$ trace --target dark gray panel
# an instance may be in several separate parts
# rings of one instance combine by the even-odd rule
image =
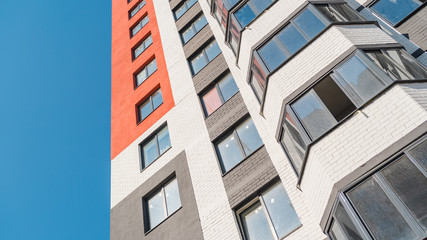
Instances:
[[[186,1],[184,0],[171,0],[170,3],[171,10],[174,10],[180,3]]]
[[[185,56],[187,59],[203,46],[205,43],[214,37],[209,25],[207,25],[199,32],[189,41],[183,46],[184,50]]]
[[[411,16],[397,27],[396,28],[400,33],[404,34],[408,34],[410,40],[419,46],[422,50],[426,51],[427,49],[427,5],[424,5],[420,10]]]
[[[193,82],[197,93],[199,93],[208,86],[223,73],[227,70],[228,70],[228,66],[223,55],[221,54],[218,56],[209,63],[199,72],[193,77]]]
[[[176,26],[179,32],[183,27],[184,27],[202,11],[199,3],[197,2],[189,9],[176,21]]]
[[[234,208],[243,201],[255,193],[275,178],[279,176],[278,175],[264,146],[253,153],[234,168],[223,177],[224,184],[229,200],[231,208]]]
[[[248,114],[248,109],[247,109],[240,92],[238,92],[209,116],[206,119],[206,123],[210,138],[212,141],[227,130],[239,120],[243,117]]]
[[[110,240],[142,240],[146,239],[157,240],[196,239],[203,239],[198,212],[187,162],[185,152],[183,151],[162,168],[153,176],[145,182],[123,200],[111,209],[110,222]],[[142,203],[142,198],[157,188],[175,173],[178,184],[182,206],[183,207],[170,216],[164,221],[145,235],[144,230]]]

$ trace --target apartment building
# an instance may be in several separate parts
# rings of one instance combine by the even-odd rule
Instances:
[[[112,0],[112,104],[111,139],[111,239],[237,240],[364,239],[423,239],[427,237],[427,22],[426,1],[416,0],[163,0]]]

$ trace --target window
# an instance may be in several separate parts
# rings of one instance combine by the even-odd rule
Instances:
[[[218,83],[201,96],[203,108],[206,116],[208,116],[217,109],[229,99],[238,92],[238,89],[233,78],[231,74],[227,74],[226,76],[221,79]]]
[[[147,117],[156,109],[160,106],[163,102],[161,91],[159,88],[157,91],[152,94],[149,98],[140,105],[138,107],[139,122],[143,121],[146,117]]]
[[[198,54],[190,60],[190,64],[193,75],[197,74],[204,67],[217,56],[221,53],[221,51],[216,41],[215,41],[211,43],[206,47]]]
[[[146,16],[137,23],[131,30],[131,37],[135,36],[149,21],[148,15]]]
[[[242,28],[246,26],[257,16],[273,3],[276,1],[274,0],[250,0],[238,9],[234,14],[236,17]]]
[[[150,46],[153,42],[151,35],[150,35],[145,39],[134,49],[133,50],[133,59],[135,59],[144,51]]]
[[[239,125],[219,141],[215,145],[217,150],[221,165],[223,173],[227,172],[252,153],[260,147],[263,143],[259,136],[252,119],[249,118]]]
[[[239,211],[238,215],[244,235],[244,239],[249,240],[277,240],[282,238],[289,234],[302,225],[282,184],[280,182],[258,196],[254,203],[245,209]]]
[[[141,169],[144,169],[153,162],[161,155],[171,147],[171,144],[167,125],[165,125],[152,136],[150,137],[146,140],[140,145],[141,157],[142,161],[141,162]]]
[[[427,198],[427,167],[426,163],[427,155],[427,139],[424,138],[421,142],[417,143],[400,154],[391,162],[361,182],[347,190],[339,194],[338,200],[336,206],[333,211],[327,234],[334,240],[349,239],[423,239],[427,237],[427,208],[425,202]]]
[[[129,14],[131,19],[141,8],[145,6],[146,2],[145,4],[145,0],[144,0],[142,1],[141,2],[137,4],[137,6],[132,9]]]
[[[177,20],[194,5],[197,1],[198,0],[186,0],[181,6],[174,10],[175,21],[176,20]]]
[[[154,59],[149,63],[141,70],[135,75],[136,85],[137,87],[143,83],[146,79],[154,73],[157,69],[156,59]]]
[[[146,224],[146,232],[151,229],[152,229],[158,225],[168,217],[181,208],[181,202],[180,198],[179,193],[178,183],[176,177],[174,179],[165,184],[157,191],[148,198],[144,199],[145,211],[146,220],[148,220]]]
[[[284,25],[283,29],[273,35],[269,40],[254,51],[252,59],[251,72],[251,84],[258,99],[262,99],[263,91],[265,84],[268,75],[279,67],[288,59],[305,46],[315,37],[330,24],[335,22],[359,21],[363,19],[352,9],[347,4],[341,3],[332,3],[328,4],[322,4],[310,5],[294,17]]]
[[[203,14],[192,21],[191,25],[190,25],[183,30],[180,33],[182,41],[184,44],[186,43],[196,34],[205,26],[207,25],[207,21]]]
[[[370,7],[394,25],[398,23],[425,2],[425,0],[378,0]]]
[[[427,71],[413,58],[401,49],[385,49],[387,50],[366,51],[366,54],[359,50],[345,61],[339,65],[328,75],[322,79],[298,98],[287,105],[285,109],[280,140],[297,173],[301,170],[303,160],[308,144],[324,135],[328,131],[337,125],[359,108],[376,96],[395,80],[406,80],[427,79]]]

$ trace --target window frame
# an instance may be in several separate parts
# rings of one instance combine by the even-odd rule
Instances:
[[[427,5],[427,1],[423,2],[419,0],[410,0],[416,2],[420,2],[420,5],[414,9],[408,14],[404,17],[395,23],[394,23],[383,15],[373,8],[378,2],[382,1],[384,0],[373,0],[372,2],[368,4],[367,8],[368,8],[372,11],[381,19],[387,23],[394,27],[398,27],[399,26],[409,18],[421,9]]]
[[[129,30],[130,30],[130,39],[131,39],[139,33],[149,22],[149,18],[148,14],[146,14],[138,20],[136,22],[133,26],[131,26]],[[141,27],[137,32],[133,34],[133,31],[137,25],[138,26],[143,20],[147,19],[147,22],[143,25]]]
[[[264,146],[264,142],[262,140],[256,127],[254,122],[249,114],[247,114],[222,133],[222,134],[213,141],[214,148],[216,153],[220,170],[223,177],[226,175],[255,153]],[[223,161],[218,145],[226,139],[232,135],[233,135],[236,140],[239,150],[242,156],[242,159],[236,164],[232,167],[226,171],[224,165]],[[241,126],[246,120],[251,120],[253,123],[257,134],[261,142],[261,145],[259,146],[250,153],[248,154],[245,153],[243,145],[241,140],[237,132],[237,128]]]
[[[155,91],[151,92],[151,94],[143,101],[136,105],[137,113],[137,125],[141,124],[141,122],[142,122],[147,118],[157,109],[161,106],[162,106],[164,102],[163,99],[163,94],[161,93],[161,89],[159,86]],[[145,104],[147,103],[148,101],[151,107],[151,111],[146,117],[142,119],[140,113],[141,115],[141,107]],[[162,103],[160,103],[155,109],[154,106],[153,102],[152,97],[158,93],[159,93],[159,91],[162,97]]]
[[[182,209],[181,191],[179,186],[178,179],[175,172],[170,176],[168,177],[164,180],[157,186],[151,191],[142,198],[142,204],[144,228],[144,234],[146,235],[148,234],[155,229],[181,209]],[[150,213],[148,205],[148,201],[159,192],[162,192],[162,201],[163,209],[165,216],[166,217],[157,224],[158,225],[152,226],[151,227],[150,218]],[[175,210],[175,211],[170,214],[167,213],[167,203],[166,199],[165,190],[166,186],[176,180],[177,181],[179,197],[180,199],[181,206]]]
[[[154,43],[151,32],[149,32],[144,38],[135,45],[132,49],[132,60],[134,61],[145,51]],[[135,50],[142,46],[140,45],[144,45],[144,48],[136,57]],[[151,39],[151,43],[147,45],[146,46],[147,41],[150,37]]]
[[[244,201],[244,203],[237,206],[235,212],[234,210],[235,215],[241,234],[240,234],[243,240],[248,240],[247,231],[247,227],[245,226],[242,214],[247,210],[253,207],[258,203],[263,209],[264,215],[267,221],[269,228],[270,232],[275,240],[279,240],[284,239],[302,227],[302,224],[296,211],[289,197],[289,195],[284,187],[282,182],[278,176],[268,183],[263,187],[256,191],[249,200]],[[276,230],[273,223],[265,203],[263,196],[264,195],[274,188],[279,185],[280,183],[287,194],[292,207],[296,214],[300,223],[297,227],[289,232],[285,235],[281,237],[277,236]]]
[[[166,122],[162,124],[138,145],[139,150],[140,166],[140,172],[142,172],[154,163],[158,159],[165,154],[168,150],[172,148],[172,141],[171,143],[169,128],[167,122]],[[144,163],[144,156],[143,147],[151,141],[154,139],[156,139],[156,148],[158,155],[152,162],[146,165]],[[163,129],[167,129],[169,136],[170,146],[161,153],[160,152],[158,137],[158,135]]]
[[[212,39],[212,41],[208,41],[200,48],[190,57],[187,60],[188,64],[190,65],[190,69],[192,74],[192,77],[196,76],[197,74],[203,70],[206,66],[220,55],[222,54],[222,51],[217,42],[215,39]],[[200,55],[202,55],[206,63],[199,71],[195,72],[194,68],[192,63],[195,58]],[[219,53],[214,57],[210,60],[209,59],[206,50],[211,44],[216,44],[219,50]]]
[[[405,206],[404,202],[399,197],[393,190],[389,184],[385,188],[383,185],[383,181],[387,182],[383,176],[382,177],[380,172],[398,161],[403,157],[407,157],[412,164],[425,176],[427,176],[427,171],[409,152],[426,141],[427,141],[427,134],[423,135],[405,147],[384,160],[384,161],[362,175],[340,190],[338,193],[328,217],[328,221],[323,231],[327,235],[329,239],[333,239],[330,235],[331,228],[334,221],[340,224],[336,219],[336,211],[339,204],[341,204],[360,235],[366,239],[375,239],[368,226],[357,211],[357,210],[352,203],[350,198],[346,193],[361,185],[369,179],[373,179],[377,180],[376,176],[380,176],[379,183],[380,187],[407,224],[412,229],[414,234],[425,234],[423,235],[418,235],[415,237],[426,237],[427,234],[418,223],[414,216],[410,212],[409,208]]]
[[[221,76],[216,79],[213,83],[199,94],[199,98],[201,103],[205,118],[206,119],[210,116],[216,111],[223,105],[239,92],[240,92],[240,90],[235,82],[233,75],[228,71],[224,72],[226,73],[221,74]],[[221,103],[221,105],[216,109],[209,114],[207,113],[206,106],[204,102],[203,97],[214,88],[216,89],[217,93],[219,96]],[[226,100],[225,99],[221,90],[219,83],[223,81],[229,77],[231,77],[236,86],[237,90],[237,91]]]
[[[209,25],[209,24],[206,18],[202,12],[201,14],[199,14],[190,21],[184,28],[179,31],[179,33],[181,40],[183,46],[184,46],[189,42],[201,31],[207,26]],[[203,26],[198,32],[195,27],[195,22],[202,18],[203,17],[204,17],[206,22]],[[189,29],[191,28],[194,33],[194,35],[186,41],[184,40],[183,33]]]
[[[175,22],[179,20],[184,14],[198,2],[198,0],[194,0],[196,1],[191,5],[188,5],[188,2],[192,1],[190,0],[184,0],[186,1],[182,1],[184,2],[180,4],[172,10],[175,21]],[[185,6],[186,10],[178,17],[176,15],[176,11],[183,6]]]
[[[134,5],[135,6],[131,8],[128,13],[129,20],[133,18],[146,4],[146,0],[142,0],[140,1]],[[137,9],[138,7],[138,10],[137,11],[133,13],[133,11]]]
[[[140,86],[152,76],[158,69],[157,65],[157,61],[155,57],[151,58],[150,59],[150,60],[146,62],[146,63],[143,67],[138,70],[133,74],[134,78],[134,90],[138,88]],[[146,71],[147,72],[147,76],[145,80],[143,80],[139,85],[138,82],[138,77],[137,77],[142,71]],[[148,66],[154,62],[152,61],[154,61],[156,65],[156,69],[149,75],[148,74]]]

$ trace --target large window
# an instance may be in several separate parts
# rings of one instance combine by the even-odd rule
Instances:
[[[244,235],[244,240],[276,240],[281,239],[292,232],[300,226],[301,224],[289,198],[281,182],[277,183],[277,184],[261,194],[246,208],[238,212],[239,218]]]
[[[203,14],[201,15],[192,21],[192,23],[181,31],[180,33],[182,41],[184,44],[186,43],[205,26],[207,25],[207,21],[204,15]]]
[[[280,140],[292,163],[296,171],[300,172],[303,160],[308,144],[324,135],[328,131],[348,117],[356,110],[376,96],[395,80],[418,80],[427,79],[427,71],[413,58],[403,50],[399,49],[390,49],[388,50],[366,51],[366,54],[361,51],[357,51],[344,62],[336,67],[332,72],[322,79],[298,98],[288,104],[285,108],[285,114],[283,118],[282,131]]]
[[[146,16],[139,21],[131,30],[131,37],[135,36],[149,21],[148,15]]]
[[[379,0],[374,2],[370,7],[394,25],[398,23],[425,2],[425,0]]]
[[[156,109],[160,106],[163,102],[161,91],[159,88],[157,91],[152,94],[149,98],[140,105],[138,107],[138,116],[139,122],[141,122],[147,117]]]
[[[146,232],[152,229],[158,225],[168,217],[181,208],[181,202],[180,198],[179,193],[178,183],[176,178],[163,185],[160,189],[150,196],[144,199],[145,211],[145,219],[149,221],[146,224]]]
[[[238,92],[238,89],[233,78],[231,74],[229,73],[219,81],[212,88],[208,89],[205,93],[201,95],[202,103],[205,114],[205,116],[208,116],[217,109],[229,99]]]
[[[137,4],[137,6],[132,9],[129,14],[130,18],[131,18],[136,15],[136,14],[141,8],[145,6],[146,3],[145,0],[142,0],[141,2]]]
[[[239,125],[215,144],[220,161],[223,173],[227,172],[252,153],[256,150],[263,144],[256,129],[252,119],[249,118]]]
[[[257,48],[253,55],[251,69],[251,84],[255,93],[260,101],[263,97],[263,90],[265,86],[265,82],[268,75],[279,67],[288,59],[305,46],[324,29],[333,22],[360,21],[361,19],[357,13],[346,4],[340,3],[338,4],[324,4],[310,5],[294,17],[284,25],[283,29],[278,32],[274,35],[264,44]]]
[[[155,57],[150,63],[149,63],[135,75],[136,86],[138,86],[140,85],[150,76],[157,70],[157,65]]]
[[[186,12],[198,1],[196,0],[187,0],[183,2],[178,8],[173,11],[174,13],[175,19],[177,20]]]
[[[171,147],[171,145],[168,128],[167,125],[165,125],[158,130],[151,136],[140,145],[141,157],[141,169],[145,168],[153,162],[161,155]]]
[[[221,53],[221,51],[216,41],[212,42],[198,53],[195,57],[191,58],[190,63],[191,69],[194,76],[196,74],[216,57]]]
[[[427,196],[427,141],[425,138],[421,142],[399,154],[393,161],[350,189],[340,194],[332,215],[327,234],[334,240],[359,239],[375,239],[382,240],[391,239],[406,240],[425,239],[427,236],[427,206],[426,202]]]
[[[152,36],[150,35],[144,39],[134,50],[133,48],[133,59],[135,59],[143,52],[153,43]]]

